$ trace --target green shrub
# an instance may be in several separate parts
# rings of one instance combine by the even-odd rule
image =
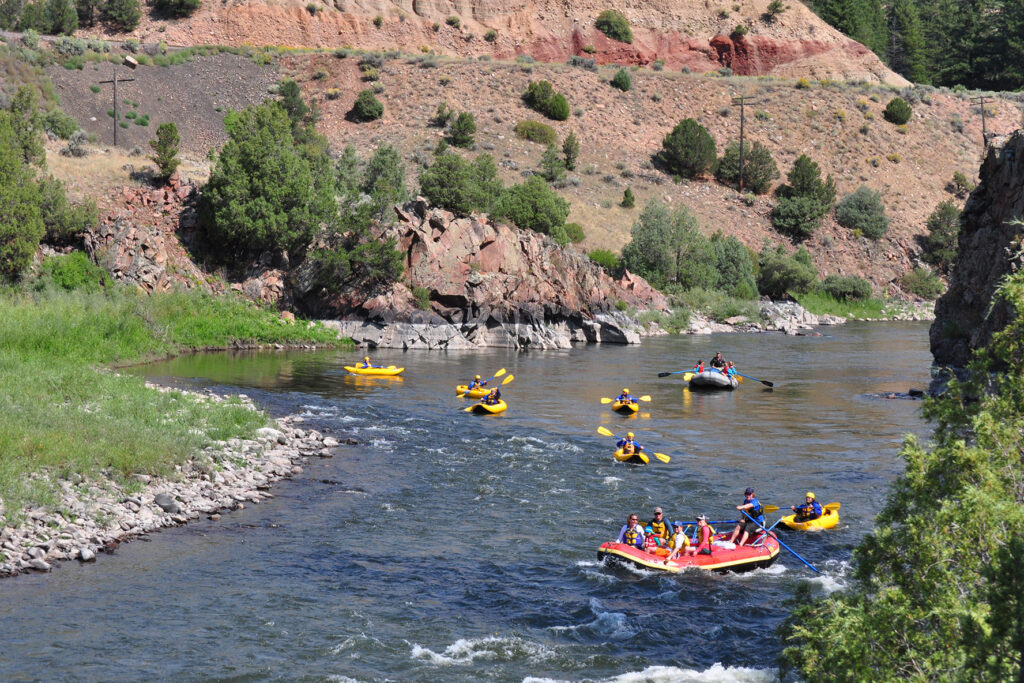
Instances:
[[[106,0],[102,6],[101,13],[104,19],[114,25],[123,31],[131,31],[137,26],[141,18],[142,14],[140,7],[139,0]]]
[[[766,9],[765,14],[769,21],[774,20],[775,17],[785,12],[786,8],[783,0],[771,0]]]
[[[540,163],[541,169],[541,175],[547,182],[554,182],[560,179],[565,173],[565,165],[559,154],[557,148],[553,145],[549,145],[542,156]]]
[[[524,103],[529,107],[553,120],[566,120],[570,113],[570,106],[567,99],[562,95],[555,92],[550,82],[543,80],[529,83],[527,89],[522,96]]]
[[[885,207],[882,201],[880,192],[873,191],[862,184],[856,191],[843,198],[836,206],[836,220],[842,226],[850,230],[858,230],[865,236],[871,239],[878,239],[884,235],[889,225],[889,219],[885,214]]]
[[[588,258],[594,263],[600,266],[612,277],[619,277],[621,269],[621,264],[619,259],[612,251],[603,249],[596,249],[588,252]]]
[[[61,108],[54,108],[42,116],[42,126],[45,131],[61,139],[65,140],[69,139],[74,132],[79,129],[77,121],[68,115]]]
[[[714,139],[706,129],[694,119],[688,118],[681,121],[663,140],[663,148],[660,154],[660,159],[670,174],[689,179],[702,175],[712,167],[716,160],[716,148]]]
[[[922,259],[926,262],[936,267],[940,273],[948,274],[956,258],[958,247],[958,239],[960,227],[961,210],[950,200],[945,200],[936,207],[927,219],[926,224],[928,234],[920,239],[923,248]]]
[[[910,119],[912,115],[912,108],[905,100],[900,97],[894,97],[888,104],[885,109],[883,114],[885,119],[890,122],[899,125],[906,124]]]
[[[609,82],[611,86],[625,92],[629,91],[631,88],[631,78],[628,72],[624,69],[620,69]]]
[[[760,320],[760,313],[758,303],[754,300],[757,296],[750,298],[737,298],[719,290],[710,290],[702,288],[692,288],[677,294],[673,297],[674,301],[682,304],[690,310],[696,311],[717,322],[723,322],[731,318],[742,316],[752,321]]]
[[[80,289],[88,291],[96,291],[102,288],[107,282],[107,274],[103,269],[91,262],[84,252],[77,251],[66,255],[59,255],[48,258],[42,263],[42,271],[45,281],[51,282],[59,288],[69,291]]]
[[[772,182],[780,177],[780,173],[769,149],[759,142],[755,141],[752,145],[744,142],[744,189],[757,194],[764,194],[771,188]],[[738,142],[732,142],[726,148],[717,165],[715,175],[719,182],[739,188],[739,158],[740,146]]]
[[[415,302],[416,307],[420,310],[430,310],[431,306],[430,295],[430,290],[423,287],[413,287],[412,292]]]
[[[460,17],[453,15],[446,17],[445,23],[450,26],[454,28],[460,28],[461,24]]]
[[[436,159],[434,164],[420,174],[420,192],[431,204],[448,210],[459,215],[467,215],[473,211],[490,212],[494,204],[500,197],[504,189],[492,157],[486,154],[478,156],[474,163],[469,163],[456,154],[441,154]]]
[[[733,39],[737,39],[743,37],[749,33],[749,28],[742,24],[737,24],[733,29],[730,35]]]
[[[496,216],[508,219],[521,229],[527,229],[546,234],[552,234],[556,229],[562,230],[569,212],[569,204],[563,199],[539,176],[532,176],[524,182],[508,188],[498,202],[494,212]]]
[[[975,189],[976,185],[968,179],[964,173],[960,171],[955,171],[952,178],[951,182],[947,185],[946,190],[961,198],[965,197]]]
[[[435,114],[429,121],[429,125],[440,128],[445,128],[448,124],[455,116],[455,112],[450,108],[446,102],[442,102],[438,104]]]
[[[159,169],[158,177],[165,181],[171,177],[181,163],[177,156],[180,143],[180,137],[176,125],[172,122],[162,123],[158,128],[155,139],[149,141],[149,145],[153,148],[154,152],[152,159]]]
[[[201,0],[153,0],[153,6],[157,11],[176,18],[188,17],[196,11],[201,5]],[[314,9],[318,6],[313,5]],[[309,4],[306,8],[309,9]],[[311,12],[315,14],[315,11]]]
[[[451,145],[463,148],[472,148],[475,143],[474,137],[476,132],[475,120],[473,114],[469,112],[460,112],[451,126],[449,130],[448,139]]]
[[[553,120],[560,121],[564,121],[569,118],[571,110],[570,105],[566,97],[560,93],[554,95],[548,102],[546,111],[544,113]]]
[[[773,299],[782,299],[788,296],[807,292],[814,288],[817,280],[817,271],[814,267],[806,250],[802,247],[791,257],[780,244],[777,248],[765,247],[760,256],[759,271],[757,277],[757,287],[760,293]]]
[[[489,29],[484,35],[484,40],[488,42],[496,42],[498,35],[497,31],[493,29]]]
[[[595,28],[613,40],[625,43],[631,43],[633,38],[629,23],[625,17],[621,12],[614,10],[604,10],[599,15],[595,22]]]
[[[375,96],[372,90],[367,89],[359,93],[350,112],[351,118],[357,121],[370,121],[378,119],[383,116],[384,109],[383,105]]]
[[[835,200],[835,184],[831,176],[822,182],[819,166],[806,155],[801,155],[795,162],[787,177],[790,182],[776,190],[779,198],[772,212],[772,223],[776,229],[799,240],[806,239],[817,229],[825,215],[831,210]]]
[[[533,142],[545,145],[552,145],[557,143],[557,133],[551,126],[539,122],[528,120],[517,122],[514,131],[517,137]]]
[[[73,205],[68,201],[63,183],[51,176],[38,181],[39,206],[45,232],[42,239],[53,246],[65,246],[77,244],[82,234],[96,226],[98,222],[98,216],[95,204],[91,199],[81,204]]]
[[[924,299],[932,300],[941,295],[945,288],[943,283],[939,276],[929,269],[924,267],[918,267],[902,275],[900,283],[902,288],[908,292]]]
[[[373,23],[376,28],[381,28],[384,22],[382,15],[377,15],[372,19]],[[307,9],[309,6],[307,4]]]
[[[631,190],[631,188],[627,187],[624,192],[622,199],[619,205],[624,208],[634,208],[635,204],[635,198]]]
[[[872,294],[871,284],[865,279],[855,275],[847,276],[833,275],[826,276],[819,286],[820,290],[824,293],[839,301],[856,301],[869,299]]]
[[[580,145],[573,131],[570,131],[563,142],[562,149],[564,157],[565,169],[575,171],[580,151]]]
[[[584,241],[586,236],[583,227],[577,223],[565,223],[564,230],[569,242],[574,243],[580,243]]]

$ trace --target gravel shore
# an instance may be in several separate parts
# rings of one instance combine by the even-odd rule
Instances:
[[[340,441],[311,429],[302,429],[303,417],[289,416],[274,421],[275,426],[260,428],[252,440],[235,439],[212,444],[175,469],[174,478],[159,478],[141,474],[134,476],[142,488],[132,485],[130,493],[111,479],[60,480],[60,501],[54,509],[30,508],[19,525],[0,529],[0,577],[9,577],[28,571],[50,571],[55,563],[66,560],[94,561],[98,552],[111,552],[122,542],[161,528],[181,525],[205,515],[215,520],[223,513],[274,497],[268,490],[273,482],[302,473],[301,461],[310,456],[331,457]],[[205,401],[220,402],[227,398],[210,393],[185,392]],[[241,399],[256,411],[250,400],[242,394]],[[155,390],[168,391],[172,389],[151,385]]]

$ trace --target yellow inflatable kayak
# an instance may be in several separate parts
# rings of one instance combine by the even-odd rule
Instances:
[[[649,464],[649,457],[642,451],[629,454],[624,453],[621,448],[614,452],[614,456],[617,461],[635,464]]]
[[[368,376],[396,376],[403,372],[405,369],[392,365],[387,367],[376,367],[364,368],[356,366],[343,366],[347,371],[353,374]]]
[[[507,405],[504,400],[500,399],[494,404],[478,403],[472,406],[472,412],[479,414],[496,414],[504,412],[507,408]]]
[[[782,517],[781,523],[791,529],[804,531],[808,531],[830,529],[836,526],[839,522],[839,517],[838,510],[826,509],[823,510],[822,516],[816,519],[801,522],[796,520],[797,515],[793,514]]]
[[[468,389],[468,385],[456,385],[456,395],[479,399],[484,397],[489,393],[489,389],[482,387],[472,389]]]
[[[638,412],[639,406],[637,402],[621,402],[617,400],[612,403],[612,410],[618,412],[626,414],[634,414]]]

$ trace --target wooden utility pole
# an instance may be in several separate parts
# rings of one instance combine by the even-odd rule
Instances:
[[[983,135],[983,154],[987,150],[988,142],[986,120],[987,114],[985,104],[992,98],[983,95],[970,98],[972,102],[978,103],[981,112]]]
[[[113,76],[111,80],[107,80],[99,81],[100,84],[113,83],[113,118],[114,122],[113,137],[113,143],[116,148],[118,141],[119,115],[118,114],[118,82],[128,82],[136,80],[133,78],[118,78],[118,64],[113,64]],[[129,56],[125,56],[124,64],[133,70],[137,65],[137,61]]]
[[[742,194],[744,187],[744,167],[745,149],[744,140],[745,118],[745,104],[753,100],[748,96],[738,96],[732,98],[733,104],[739,104],[741,112],[740,119],[739,167],[739,190]]]

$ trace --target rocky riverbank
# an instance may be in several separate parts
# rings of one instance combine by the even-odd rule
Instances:
[[[159,478],[139,474],[134,477],[139,486],[124,487],[111,478],[58,481],[60,501],[50,509],[28,509],[21,524],[0,529],[0,577],[12,576],[27,571],[50,571],[56,563],[67,560],[94,561],[99,552],[112,552],[122,542],[159,529],[180,525],[207,515],[215,521],[223,513],[274,497],[268,490],[273,482],[302,473],[302,461],[309,457],[331,457],[340,442],[315,430],[302,428],[302,417],[288,416],[258,430],[253,440],[234,439],[213,444],[184,464],[176,466],[174,478]],[[195,394],[200,400],[219,402],[225,398],[211,393]],[[162,387],[152,387],[161,391],[171,391]]]

